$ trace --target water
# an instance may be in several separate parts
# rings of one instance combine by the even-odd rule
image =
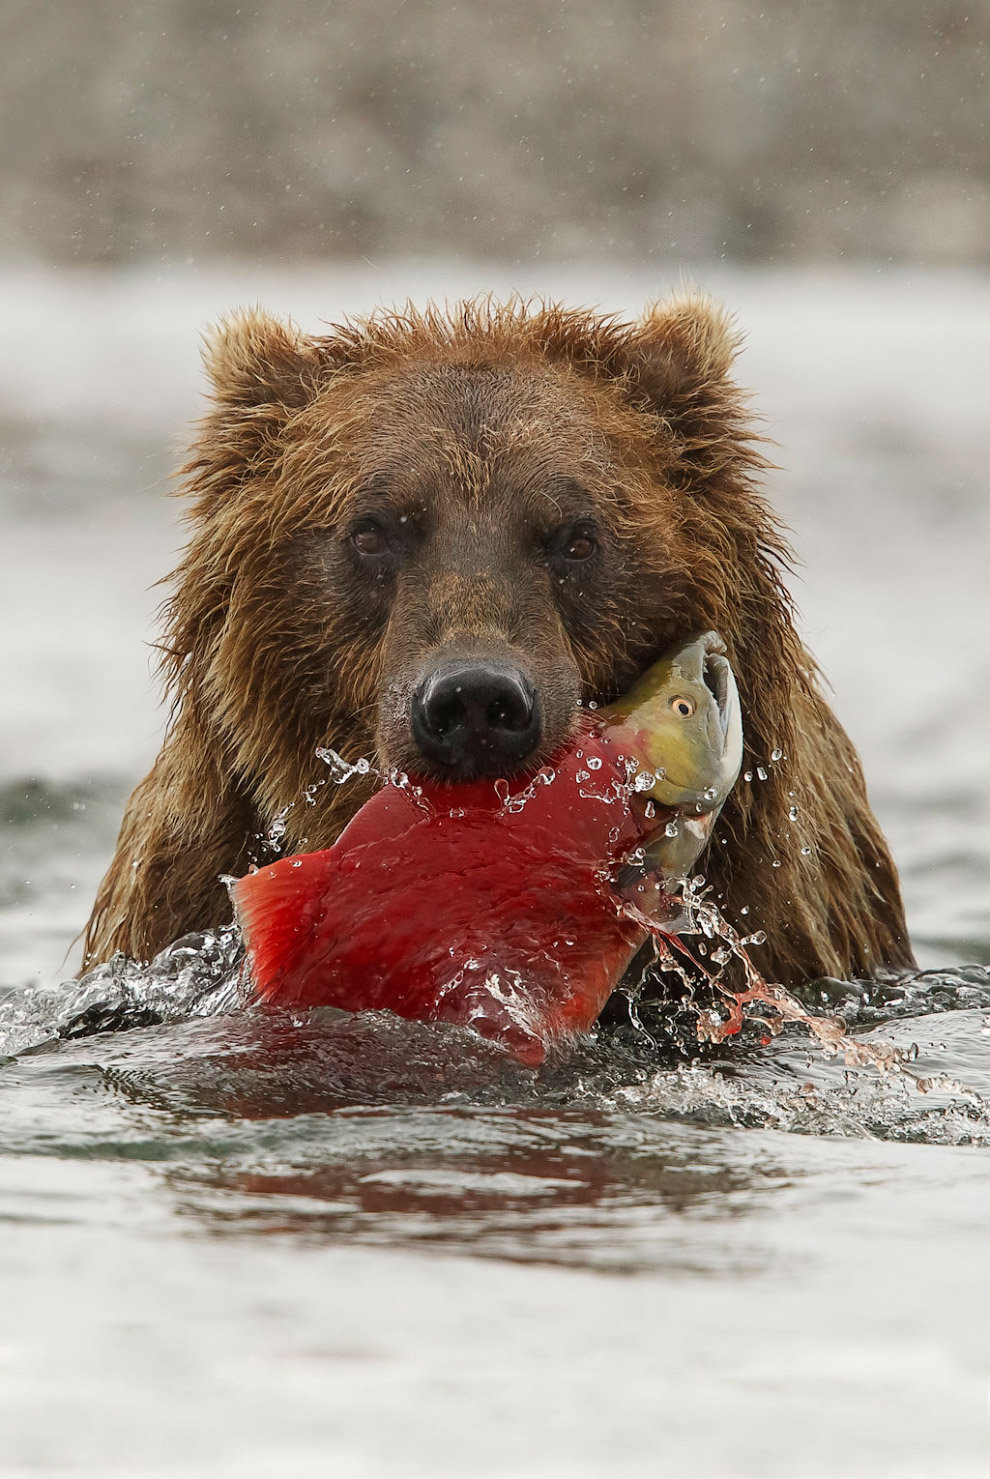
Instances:
[[[0,1473],[77,1475],[811,1475],[978,1475],[988,1470],[990,1343],[984,1258],[990,1214],[990,883],[987,443],[983,383],[990,287],[982,277],[725,273],[715,282],[750,330],[743,366],[788,466],[773,488],[807,565],[795,593],[899,860],[923,973],[907,983],[818,983],[804,994],[808,1009],[841,1013],[855,1039],[901,1050],[904,1072],[849,1066],[792,1025],[764,1048],[750,1031],[701,1062],[650,1048],[662,1025],[642,1007],[642,1031],[619,1021],[569,1060],[533,1074],[460,1029],[334,1014],[267,1018],[238,1006],[234,942],[188,942],[144,976],[117,970],[75,999],[61,988],[129,786],[154,754],[159,724],[142,645],[178,533],[161,492],[172,445],[196,409],[196,332],[228,303],[260,299],[308,324],[379,299],[503,283],[505,273],[405,266],[293,275],[250,271],[80,278],[26,271],[0,277],[12,348],[0,363],[6,441],[0,549],[0,687],[5,703],[0,755],[0,1126]],[[631,310],[658,282],[576,271],[515,274],[515,284]],[[72,1018],[118,1030],[144,1003],[146,1025],[80,1037]]]

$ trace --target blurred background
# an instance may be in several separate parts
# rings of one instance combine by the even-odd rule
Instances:
[[[238,3],[233,0],[0,0],[0,307],[0,693],[0,807],[7,823],[0,884],[0,943],[12,978],[58,973],[109,852],[124,796],[155,755],[162,726],[151,662],[160,586],[183,536],[168,482],[204,400],[198,348],[203,329],[231,307],[254,301],[309,328],[381,304],[516,289],[629,314],[688,279],[726,300],[747,336],[739,368],[775,445],[770,491],[792,529],[801,563],[793,586],[806,635],[834,686],[836,706],[863,752],[876,804],[901,859],[914,929],[924,949],[988,958],[990,858],[986,560],[990,537],[986,492],[990,218],[987,67],[990,7],[984,0],[767,0],[518,0]]]
[[[961,264],[987,263],[990,246],[986,68],[990,13],[981,0],[767,0],[507,0],[494,4],[430,0],[291,0],[269,6],[220,0],[100,0],[4,0],[5,41],[0,69],[0,246],[7,252],[63,263],[177,262],[234,255],[297,260],[436,253],[528,261],[533,257],[784,262],[846,259]]]

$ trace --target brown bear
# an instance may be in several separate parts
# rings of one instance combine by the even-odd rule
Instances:
[[[768,975],[782,982],[913,964],[894,865],[867,799],[858,757],[820,692],[814,663],[797,636],[784,580],[790,550],[757,485],[763,462],[744,395],[729,376],[737,341],[723,311],[694,295],[656,306],[635,324],[546,304],[470,302],[451,310],[382,312],[311,338],[253,311],[222,325],[207,351],[214,398],[186,469],[192,533],[168,604],[163,666],[175,706],[157,764],[134,792],[86,933],[87,965],[119,951],[145,959],[183,933],[221,924],[231,916],[221,875],[242,874],[257,857],[260,839],[286,807],[286,851],[329,846],[367,792],[324,785],[307,806],[302,794],[325,774],[318,746],[407,771],[460,777],[533,771],[571,734],[580,705],[613,699],[666,647],[709,628],[725,638],[741,695],[747,759],[701,866],[730,922],[768,936],[758,957]]]

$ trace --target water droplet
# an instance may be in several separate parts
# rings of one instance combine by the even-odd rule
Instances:
[[[708,788],[703,792],[703,796],[706,801],[713,801],[717,798],[718,792],[716,787],[713,786]]]
[[[791,805],[788,813],[790,820],[795,821],[799,815],[799,808],[795,805]]]
[[[756,773],[759,780],[764,781],[768,780],[768,773],[763,765],[758,765]]]
[[[812,850],[810,846],[804,845],[801,849],[801,853],[804,857],[810,855]]]
[[[331,773],[330,778],[337,784],[341,784],[347,781],[356,774],[361,775],[367,775],[371,769],[370,761],[362,757],[352,765],[343,759],[336,751],[329,747],[319,747],[316,752],[318,758],[324,762],[329,768]]]
[[[576,774],[575,778],[578,785],[582,784],[590,779],[590,773],[585,770],[579,770]]]
[[[747,770],[744,774],[743,778],[746,783],[751,782],[753,778],[752,771]]]
[[[679,833],[679,826],[676,818],[672,818],[666,825],[664,830],[667,837],[676,837]]]
[[[783,751],[779,748],[774,748],[772,751],[770,756],[771,762],[775,763],[779,761],[783,758]]]
[[[750,911],[750,906],[742,906],[739,911],[741,915],[748,915]]]
[[[644,816],[648,819],[654,819],[656,812],[654,801],[650,800],[646,802],[644,809]]]
[[[774,868],[780,868],[781,864],[780,860],[772,860],[771,866]]]
[[[633,785],[633,789],[637,792],[647,792],[651,790],[655,783],[655,778],[651,771],[641,771],[636,776]]]
[[[602,762],[600,758],[595,756],[592,756],[587,759],[587,765],[589,770],[596,771],[601,768]]]

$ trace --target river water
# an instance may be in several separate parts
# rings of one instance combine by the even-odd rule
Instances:
[[[223,993],[226,941],[194,942],[139,979],[99,981],[85,1004],[153,999],[160,1022],[82,1038],[65,1029],[76,936],[110,852],[125,793],[152,759],[162,724],[148,667],[157,591],[182,536],[166,479],[199,401],[198,332],[228,306],[259,300],[307,326],[384,301],[514,287],[630,312],[675,280],[674,273],[369,263],[321,272],[240,266],[79,276],[26,267],[0,274],[6,336],[0,352],[0,696],[0,1224],[0,1473],[119,1476],[730,1476],[982,1475],[990,1463],[990,1305],[986,1276],[990,1197],[990,513],[985,368],[990,339],[990,280],[980,275],[707,271],[699,277],[735,308],[749,336],[740,366],[778,446],[771,486],[804,561],[794,585],[806,636],[834,686],[836,708],[861,749],[876,808],[898,856],[923,976],[870,994],[835,983],[825,989],[858,1036],[918,1050],[909,1077],[848,1068],[791,1027],[767,1049],[742,1043],[700,1066],[662,1056],[629,1027],[534,1075],[457,1029],[342,1016],[260,1019]]]

